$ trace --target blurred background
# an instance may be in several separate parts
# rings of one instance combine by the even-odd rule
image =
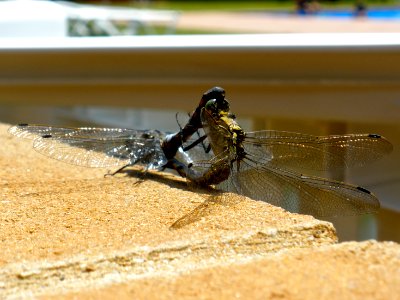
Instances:
[[[373,191],[381,201],[382,209],[378,214],[355,217],[345,217],[330,219],[335,225],[341,240],[355,240],[374,239],[400,241],[400,43],[400,0],[357,1],[345,0],[318,1],[314,0],[260,1],[86,1],[4,0],[0,3],[0,123],[35,123],[68,126],[91,125],[177,131],[176,112],[184,115],[193,110],[206,90],[217,85],[225,88],[233,110],[246,130],[276,129],[321,135],[352,133],[379,133],[392,141],[395,151],[389,156],[373,165],[339,174],[340,178]]]

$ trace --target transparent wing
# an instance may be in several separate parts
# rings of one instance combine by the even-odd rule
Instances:
[[[19,124],[9,128],[8,131],[11,134],[20,138],[24,138],[33,140],[44,135],[50,134],[51,135],[65,135],[77,129],[78,128],[56,127],[48,126],[44,125],[28,124]]]
[[[242,160],[242,164],[237,172],[233,167],[230,181],[224,182],[218,187],[228,191],[236,192],[257,200],[261,200],[284,208],[292,212],[306,214],[310,214],[316,217],[323,217],[341,215],[355,215],[374,212],[379,209],[379,200],[372,194],[363,188],[336,181],[315,177],[307,176],[265,165],[258,164],[257,166],[251,165]]]
[[[138,163],[148,165],[149,168],[158,168],[167,162],[160,145],[160,141],[164,138],[166,134],[158,131],[143,131],[130,129],[110,128],[77,128],[55,127],[40,125],[32,125],[22,124],[10,128],[9,131],[13,135],[24,138],[33,139],[33,146],[35,150],[49,157],[69,163],[82,166],[91,167],[106,167],[119,166]]]
[[[78,128],[72,127],[61,127],[44,125],[30,124],[19,124],[9,128],[8,132],[11,134],[21,138],[34,139],[46,135],[50,135],[54,137],[65,137],[92,138],[104,139],[111,138],[144,138],[151,135],[155,138],[161,139],[165,137],[165,133],[155,130],[138,130],[122,128],[100,128],[82,127]]]
[[[244,151],[244,158],[237,151],[242,149],[235,148],[235,137],[231,127],[240,130],[234,122],[228,124],[224,118],[215,119],[213,115],[202,114],[202,121],[203,127],[212,144],[216,157],[223,156],[220,161],[230,164],[229,178],[224,177],[217,186],[226,191],[235,192],[257,200],[265,201],[282,207],[290,211],[313,215],[317,217],[322,217],[338,215],[353,215],[374,212],[379,208],[379,202],[375,196],[365,189],[340,182],[317,177],[300,175],[296,170],[334,170],[363,165],[376,160],[392,151],[392,145],[385,139],[378,135],[368,134],[359,134],[319,137],[297,133],[273,131],[263,131],[246,133],[243,143]],[[209,174],[213,172],[217,173],[223,170],[211,160],[193,164],[201,173],[212,179],[218,179],[218,174]]]
[[[270,130],[266,131],[247,132],[244,144],[245,151],[257,159],[268,160],[270,165],[279,168],[285,168],[296,171],[302,170],[315,170],[319,171],[330,170],[335,170],[364,165],[374,161],[389,153],[393,150],[393,146],[385,138],[375,134],[357,134],[322,136],[315,136],[291,132],[277,131]]]

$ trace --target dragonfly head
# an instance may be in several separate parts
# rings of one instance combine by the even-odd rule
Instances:
[[[208,100],[204,107],[208,112],[209,113],[215,117],[216,117],[229,114],[229,108],[230,110],[229,102],[225,99],[210,99],[212,100]]]

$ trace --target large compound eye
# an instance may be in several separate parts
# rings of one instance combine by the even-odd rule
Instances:
[[[216,99],[212,99],[208,101],[207,102],[205,106],[205,110],[206,109],[212,113],[217,113],[218,111],[217,103]]]

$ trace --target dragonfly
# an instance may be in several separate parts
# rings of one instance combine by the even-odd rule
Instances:
[[[126,168],[134,165],[143,166],[146,170],[163,169],[170,168],[168,161],[176,157],[178,152],[183,152],[182,144],[191,140],[191,136],[201,128],[200,112],[209,99],[214,99],[219,102],[225,101],[225,90],[219,87],[214,87],[204,93],[198,106],[191,115],[186,125],[174,134],[157,130],[140,130],[124,128],[63,127],[23,123],[10,127],[8,132],[16,137],[28,139],[33,141],[33,148],[40,153],[51,158],[71,164],[86,167],[119,167],[116,171],[108,175],[114,175]],[[189,159],[188,155],[180,155],[181,159]],[[197,151],[204,158],[205,151]],[[199,144],[199,140],[191,146]],[[191,151],[192,159],[195,152]]]
[[[175,133],[167,133],[156,130],[140,130],[116,128],[72,128],[37,125],[22,124],[11,127],[8,131],[15,136],[32,139],[34,149],[47,156],[76,165],[91,167],[120,167],[114,174],[118,173],[128,166],[141,165],[147,169],[172,169],[193,183],[203,186],[213,186],[223,191],[233,192],[283,207],[290,211],[322,217],[338,215],[350,215],[374,212],[379,209],[379,201],[374,195],[364,188],[329,179],[305,175],[303,171],[322,170],[329,171],[364,165],[376,160],[391,152],[393,147],[385,138],[376,134],[353,134],[326,136],[320,137],[298,133],[268,130],[252,132],[245,132],[237,122],[234,114],[230,112],[230,105],[222,88],[214,87],[205,93],[185,126]],[[204,135],[197,138],[192,136],[202,128]]]
[[[320,136],[316,136],[299,133],[271,130],[245,132],[235,120],[235,115],[229,112],[229,103],[220,102],[215,99],[210,99],[201,110],[200,117],[204,131],[210,144],[213,154],[212,158],[183,165],[175,161],[180,169],[180,174],[202,185],[215,185],[218,189],[244,195],[253,199],[265,201],[293,212],[312,215],[319,218],[348,215],[355,215],[376,212],[380,206],[379,201],[374,194],[362,187],[353,185],[339,181],[303,174],[308,171],[335,171],[365,165],[379,159],[393,150],[392,144],[385,138],[377,134],[355,134]]]

